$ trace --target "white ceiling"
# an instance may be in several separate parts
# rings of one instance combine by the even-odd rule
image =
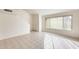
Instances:
[[[43,15],[52,14],[63,12],[70,11],[70,9],[28,9],[25,11],[27,11],[31,14],[39,14]]]
[[[11,14],[19,14],[22,13],[20,14],[25,13],[25,11],[26,11],[31,14],[36,14],[45,15],[58,13],[62,12],[71,11],[71,9],[13,9],[13,11],[14,12],[10,13],[3,11],[3,9],[0,9],[0,12]],[[24,12],[21,10],[25,10]],[[73,10],[73,9],[72,8],[72,10]],[[19,12],[20,12],[21,13],[19,13]]]

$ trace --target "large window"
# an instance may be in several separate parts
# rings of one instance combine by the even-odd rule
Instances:
[[[71,24],[72,16],[62,16],[64,17],[60,17],[48,18],[46,20],[46,28],[51,29],[60,29],[67,30],[71,30]]]

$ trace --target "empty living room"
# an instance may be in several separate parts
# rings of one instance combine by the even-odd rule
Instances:
[[[0,49],[79,49],[79,10],[77,9],[0,9]]]
[[[0,59],[79,59],[79,0],[0,0]]]

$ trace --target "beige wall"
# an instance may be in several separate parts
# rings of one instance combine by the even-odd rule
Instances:
[[[31,25],[31,31],[39,31],[39,15],[37,14],[32,14],[32,18]]]
[[[0,39],[11,37],[25,34],[30,33],[30,22],[31,18],[30,14],[25,11],[21,10],[14,10],[14,12],[13,13],[1,12],[0,10]]]
[[[74,37],[79,38],[79,10],[75,10],[77,11],[72,11],[60,13],[57,14],[47,15],[43,17],[43,24],[42,22],[43,28],[42,26],[43,29],[41,30],[49,32],[56,33],[63,35]],[[45,17],[50,17],[63,16],[64,15],[72,15],[73,16],[72,23],[72,31],[59,30],[51,29],[45,29]]]

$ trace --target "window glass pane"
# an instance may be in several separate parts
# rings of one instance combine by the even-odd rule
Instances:
[[[58,24],[57,29],[63,29],[63,17],[58,17],[57,26]]]
[[[53,29],[57,28],[57,18],[51,18],[50,23],[50,28],[54,28]]]
[[[46,28],[50,28],[50,19],[47,19],[46,22]]]
[[[64,29],[67,30],[71,30],[71,21],[72,17],[71,16],[68,16],[64,17]]]

